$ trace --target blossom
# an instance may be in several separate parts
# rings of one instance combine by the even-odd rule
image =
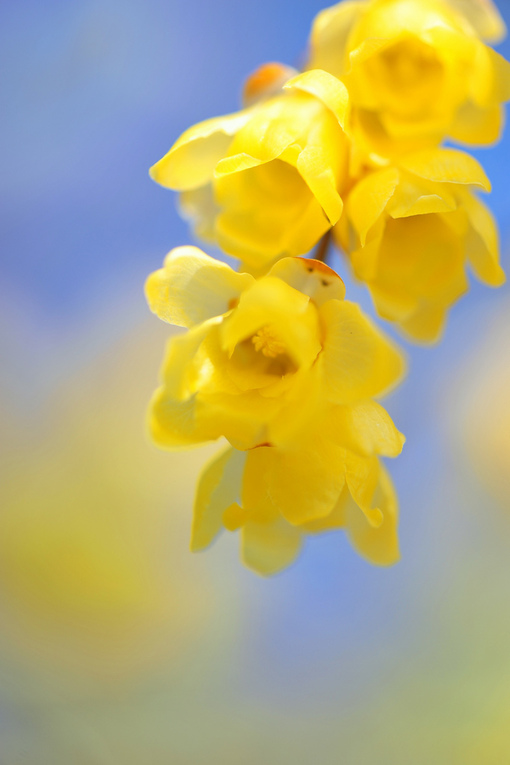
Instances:
[[[500,286],[506,278],[499,264],[498,237],[495,223],[489,211],[473,192],[476,187],[488,192],[490,184],[481,167],[472,157],[454,149],[435,149],[422,151],[402,159],[398,166],[387,167],[366,176],[352,190],[346,203],[346,213],[334,233],[349,254],[355,275],[368,285],[378,313],[384,318],[398,323],[406,334],[418,341],[434,341],[440,336],[449,307],[469,288],[465,271],[467,263],[480,280],[491,286]]]
[[[482,145],[491,143],[499,137],[503,116],[501,104],[510,98],[510,64],[480,39],[499,40],[504,33],[504,24],[491,3],[433,0],[354,0],[340,3],[319,13],[314,23],[311,39],[310,68],[321,68],[343,79],[348,88],[353,107],[352,124],[359,145],[384,156],[390,156],[436,144],[446,137],[466,143]]]
[[[150,426],[153,439],[162,448],[179,449],[223,437],[233,446],[202,479],[195,519],[195,549],[208,545],[218,530],[227,509],[226,527],[242,528],[243,545],[256,545],[254,539],[276,539],[273,552],[267,555],[267,574],[291,561],[278,549],[282,546],[292,558],[299,550],[301,534],[336,526],[356,527],[356,514],[348,511],[352,499],[372,528],[382,526],[384,519],[381,508],[371,506],[374,495],[392,496],[377,457],[398,455],[404,441],[386,411],[372,399],[395,385],[405,371],[401,352],[362,313],[357,305],[344,300],[345,288],[337,274],[321,262],[299,258],[283,258],[266,275],[256,280],[251,274],[236,272],[191,246],[171,250],[162,269],[148,277],[147,296],[150,307],[160,318],[189,330],[170,341],[162,373],[162,384],[154,396],[150,409]],[[357,542],[367,556],[387,562],[397,554],[370,549],[371,531],[362,527],[352,537],[366,538],[367,549]],[[389,519],[380,537],[394,537]],[[396,524],[395,500],[384,499],[394,509],[388,511]],[[292,555],[280,536],[293,539]],[[217,498],[214,512],[207,510],[212,494]],[[264,564],[251,561],[251,566],[262,570]]]
[[[276,96],[272,95],[273,70],[267,68],[251,77],[246,93],[251,103],[261,86],[267,96],[237,113],[203,122],[186,131],[163,158],[151,168],[151,177],[162,185],[182,192],[181,205],[185,214],[194,219],[198,236],[216,241],[224,251],[241,259],[247,268],[256,272],[266,270],[277,259],[285,255],[297,255],[307,253],[329,228],[339,220],[343,206],[341,194],[346,181],[349,142],[343,130],[348,106],[348,95],[344,85],[326,72],[310,71],[290,79]]]
[[[240,532],[241,556],[247,566],[262,575],[272,575],[291,564],[299,553],[306,538],[321,532],[344,528],[355,549],[374,565],[391,565],[399,559],[398,532],[398,502],[389,474],[374,453],[375,444],[371,445],[372,453],[366,454],[339,448],[333,441],[328,445],[327,458],[336,457],[333,463],[321,461],[326,440],[316,425],[309,445],[288,451],[266,445],[244,453],[229,446],[212,459],[203,470],[196,493],[191,543],[191,551],[200,551],[209,546],[224,529]],[[396,431],[385,413],[385,445],[377,444],[389,456],[396,456],[402,448],[403,437]],[[329,511],[308,521],[296,524],[296,510],[302,514],[307,502],[312,505],[323,501],[326,494]],[[365,409],[365,414],[382,408],[373,402],[353,408],[353,412]]]

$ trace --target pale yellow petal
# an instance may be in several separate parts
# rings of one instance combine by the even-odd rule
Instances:
[[[160,387],[155,393],[151,401],[149,409],[149,429],[151,438],[157,446],[164,449],[175,450],[185,449],[199,444],[218,439],[223,434],[216,424],[197,417],[197,400],[195,396],[183,401],[176,401],[168,396],[164,387]]]
[[[319,99],[333,114],[343,129],[345,126],[349,105],[349,96],[348,91],[344,83],[328,72],[320,69],[312,69],[304,72],[298,75],[285,84],[285,89],[296,89],[310,94]]]
[[[310,47],[311,51],[308,67],[323,69],[337,76],[345,75],[347,43],[350,33],[365,4],[356,0],[346,0],[323,10],[317,15],[313,23]]]
[[[483,169],[477,161],[470,155],[455,149],[447,148],[439,148],[418,152],[400,159],[399,164],[402,168],[415,175],[433,181],[448,183],[471,185],[479,187],[486,191],[491,191],[491,185]]]
[[[500,139],[504,123],[504,108],[498,104],[488,108],[479,107],[475,104],[468,102],[457,111],[454,121],[449,130],[450,137],[455,141],[471,145],[480,145],[484,146],[495,143]]]
[[[244,564],[253,571],[263,576],[271,576],[281,571],[291,565],[297,557],[302,547],[302,536],[300,531],[282,518],[278,517],[271,521],[259,523],[255,521],[247,521],[241,530],[241,554]]]
[[[251,275],[234,272],[229,266],[208,256],[196,247],[187,246],[175,248],[167,255],[163,268],[150,275],[146,283],[146,296],[151,310],[163,320],[178,326],[191,327],[208,319],[225,313],[230,309],[232,301],[236,301],[245,289],[255,281]]]
[[[331,402],[341,404],[351,403],[382,394],[397,383],[405,373],[405,361],[402,353],[391,340],[380,331],[361,311],[358,305],[347,301],[330,301],[322,306],[320,310],[325,326],[325,337],[323,347],[323,356],[325,383],[325,397]]]
[[[191,541],[191,548],[193,552],[203,550],[211,544],[222,528],[222,518],[224,511],[240,497],[242,477],[246,454],[229,447],[213,457],[203,469],[198,482],[194,505]]]
[[[330,299],[342,300],[345,296],[345,285],[337,273],[327,265],[318,260],[294,257],[280,259],[271,269],[268,275],[279,278],[295,289],[310,297],[318,307]]]
[[[502,41],[506,35],[506,26],[497,8],[491,0],[448,0],[450,4],[459,10],[469,21],[474,29],[480,36],[493,44],[496,44]]]
[[[150,168],[150,175],[156,182],[166,187],[181,191],[202,186],[211,180],[216,164],[227,152],[232,140],[232,136],[249,121],[251,114],[250,110],[246,110],[237,113],[204,121],[185,131],[165,156]]]
[[[438,343],[442,336],[445,328],[448,307],[439,303],[423,302],[408,319],[402,322],[401,326],[403,330],[414,342],[425,343]]]
[[[398,500],[390,478],[383,465],[380,465],[379,482],[374,494],[373,503],[380,508],[382,515],[382,523],[377,527],[372,526],[357,506],[354,501],[347,501],[344,509],[346,521],[346,531],[354,548],[371,563],[377,565],[392,565],[400,559],[398,536]]]
[[[198,391],[203,383],[204,370],[200,358],[197,357],[199,350],[210,331],[222,321],[221,317],[216,317],[199,325],[182,334],[175,336],[169,341],[162,372],[162,378],[167,396],[177,401],[182,401],[189,398]]]

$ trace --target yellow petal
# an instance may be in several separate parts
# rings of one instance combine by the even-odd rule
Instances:
[[[220,210],[214,200],[213,189],[211,183],[206,185],[195,189],[184,191],[179,195],[178,204],[180,214],[184,219],[189,221],[193,227],[194,232],[197,238],[210,242],[215,242],[216,238],[215,227],[215,220]]]
[[[459,10],[469,21],[476,32],[484,39],[493,44],[496,44],[502,41],[506,35],[506,26],[496,6],[489,0],[449,0],[449,3]]]
[[[182,401],[190,397],[197,392],[203,383],[203,373],[201,360],[197,358],[198,351],[212,328],[218,325],[221,321],[221,317],[216,317],[199,325],[180,335],[173,337],[169,342],[162,372],[162,376],[167,396],[177,401]]]
[[[466,144],[483,146],[495,143],[500,139],[504,122],[504,108],[499,105],[485,108],[479,107],[469,101],[457,111],[454,121],[449,130],[449,135],[453,140]]]
[[[421,151],[403,158],[399,161],[399,165],[410,173],[429,180],[445,183],[463,184],[477,186],[486,191],[491,191],[491,184],[481,166],[472,156],[455,149],[442,148]]]
[[[383,465],[380,465],[379,482],[372,501],[380,508],[383,519],[381,525],[375,527],[369,524],[363,514],[353,501],[347,501],[344,509],[346,520],[346,531],[354,548],[364,557],[374,565],[391,565],[397,562],[400,558],[397,529],[398,519],[398,501],[390,478]]]
[[[345,483],[344,468],[344,458],[345,450],[323,438],[319,429],[308,429],[307,435],[294,444],[292,448],[264,447],[255,451],[264,453],[256,455],[260,463],[264,462],[264,467],[261,467],[254,479],[263,484],[263,489],[276,510],[281,513],[291,524],[302,524],[328,515],[334,507]]]
[[[325,325],[325,337],[323,347],[323,355],[326,399],[334,403],[343,404],[351,403],[382,394],[397,383],[405,373],[405,360],[400,350],[364,315],[356,304],[346,301],[330,301],[321,307],[320,312]]]
[[[370,526],[377,529],[383,522],[383,515],[382,511],[375,503],[374,498],[374,494],[379,478],[380,471],[379,466],[380,464],[376,456],[367,458],[356,455],[351,452],[347,452],[346,459],[346,482],[353,499],[364,515]]]
[[[330,408],[328,419],[328,434],[330,431],[332,440],[348,449],[364,456],[370,456],[374,454],[390,457],[395,457],[399,455],[405,442],[405,438],[396,428],[391,418],[384,408],[376,402],[370,399],[350,406],[335,406]]]
[[[245,460],[245,454],[228,447],[210,460],[203,469],[198,483],[194,505],[191,544],[191,551],[195,552],[204,549],[210,545],[222,528],[222,516],[225,510],[240,497],[242,476]]]
[[[322,145],[306,146],[299,156],[297,162],[297,168],[300,174],[307,184],[310,190],[321,206],[331,225],[335,224],[340,218],[343,208],[343,203],[337,188],[337,181],[333,169],[336,165],[336,160],[330,157],[328,143]]]
[[[150,275],[146,283],[146,296],[151,310],[163,320],[178,326],[191,327],[212,317],[226,313],[230,308],[232,302],[238,299],[242,291],[255,281],[252,276],[235,272],[227,265],[210,257],[194,246],[177,247],[167,255],[163,268]]]
[[[268,275],[279,278],[290,286],[302,293],[309,296],[318,307],[330,299],[342,300],[345,296],[345,286],[342,280],[335,271],[322,262],[312,259],[294,257],[280,259],[271,269]]]
[[[435,343],[439,341],[443,334],[446,322],[447,314],[447,308],[443,304],[424,301],[423,303],[418,306],[411,316],[401,323],[402,329],[414,342],[425,343]]]
[[[155,393],[151,401],[149,409],[149,428],[151,437],[155,444],[163,449],[178,450],[189,448],[205,442],[215,440],[222,435],[221,431],[215,424],[197,417],[197,401],[195,396],[183,401],[176,401],[168,396],[164,387],[160,387]]]
[[[492,215],[486,206],[474,194],[466,194],[462,200],[468,213],[471,229],[467,242],[467,255],[471,266],[478,279],[491,286],[497,287],[502,285],[506,279],[504,272],[499,263],[499,238],[496,224]]]
[[[271,576],[288,567],[297,558],[302,546],[302,540],[300,531],[280,517],[271,521],[259,523],[255,521],[247,521],[241,530],[241,553],[244,564],[250,569],[263,576]]]
[[[316,17],[313,23],[311,39],[311,55],[308,67],[323,69],[337,76],[342,76],[345,72],[347,41],[353,26],[366,3],[355,0],[344,1],[321,11]]]
[[[285,89],[295,89],[300,90],[316,97],[332,112],[342,128],[345,128],[346,119],[349,106],[349,95],[346,86],[339,80],[331,74],[326,71],[319,69],[315,69],[306,71],[298,75],[285,84]]]
[[[447,212],[457,209],[457,198],[451,192],[451,187],[445,184],[427,181],[403,173],[399,184],[387,208],[388,214],[394,219],[419,215]]]
[[[371,173],[357,184],[350,193],[347,204],[348,215],[359,237],[362,246],[365,245],[368,232],[383,213],[399,182],[400,175],[396,168],[390,168]]]
[[[232,136],[250,120],[251,114],[250,109],[226,116],[210,119],[200,123],[187,130],[177,141],[165,156],[150,168],[150,175],[156,182],[166,187],[181,191],[202,186],[212,179],[215,167],[219,161],[227,152],[232,141]]]

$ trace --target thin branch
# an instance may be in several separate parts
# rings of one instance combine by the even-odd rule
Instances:
[[[314,253],[313,258],[319,261],[326,263],[328,252],[331,242],[331,229],[329,229],[324,235],[319,242]]]

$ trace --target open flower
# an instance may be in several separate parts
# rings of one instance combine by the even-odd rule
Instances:
[[[291,78],[277,96],[263,99],[241,112],[203,122],[186,131],[163,158],[151,168],[151,176],[160,184],[182,192],[181,203],[184,213],[194,219],[197,233],[204,238],[214,240],[228,253],[240,258],[251,271],[258,272],[265,270],[277,259],[285,255],[297,255],[307,253],[328,229],[338,221],[342,211],[341,194],[346,180],[348,152],[348,141],[343,130],[348,103],[346,87],[327,72],[311,71]],[[248,87],[248,97],[252,98],[252,89]]]
[[[198,485],[195,502],[191,544],[192,551],[200,551],[209,546],[223,529],[241,532],[241,557],[248,567],[263,575],[271,575],[290,565],[299,553],[307,536],[326,531],[345,529],[355,549],[374,565],[391,565],[399,559],[398,532],[398,502],[390,477],[375,453],[376,448],[389,456],[398,456],[404,439],[395,429],[388,416],[376,403],[352,407],[350,415],[365,432],[380,432],[377,445],[371,442],[369,451],[354,451],[337,446],[341,430],[325,449],[327,441],[318,424],[308,433],[310,440],[308,445],[289,451],[265,445],[247,452],[241,452],[229,447],[213,458],[203,471]],[[366,427],[373,416],[373,428]],[[312,520],[301,521],[308,515]]]
[[[320,262],[297,258],[282,259],[262,279],[236,272],[193,247],[182,247],[169,252],[164,268],[149,276],[146,289],[150,307],[161,319],[189,328],[189,332],[171,339],[162,373],[162,384],[151,405],[151,429],[155,441],[163,447],[176,448],[224,437],[236,448],[244,450],[265,444],[282,447],[296,443],[308,423],[317,418],[326,404],[345,406],[382,394],[399,380],[404,369],[401,353],[362,313],[357,305],[344,300],[344,284],[335,272]]]
[[[389,167],[369,174],[353,188],[346,203],[345,213],[334,233],[350,257],[356,276],[367,284],[378,312],[381,316],[397,323],[412,339],[427,342],[436,340],[441,333],[449,308],[469,288],[465,271],[467,263],[480,280],[491,286],[499,286],[506,280],[499,263],[498,235],[494,221],[489,211],[475,195],[473,189],[490,190],[490,184],[479,164],[467,154],[451,149],[435,149],[424,151],[402,158],[397,167]]]
[[[500,133],[503,115],[501,104],[510,98],[510,65],[497,53],[482,42],[479,35],[495,40],[504,34],[504,26],[497,12],[490,3],[435,0],[356,0],[340,3],[320,13],[313,24],[309,68],[321,68],[343,79],[348,87],[353,107],[353,127],[356,138],[367,150],[389,156],[439,143],[446,136],[462,142],[484,145],[495,141]]]

